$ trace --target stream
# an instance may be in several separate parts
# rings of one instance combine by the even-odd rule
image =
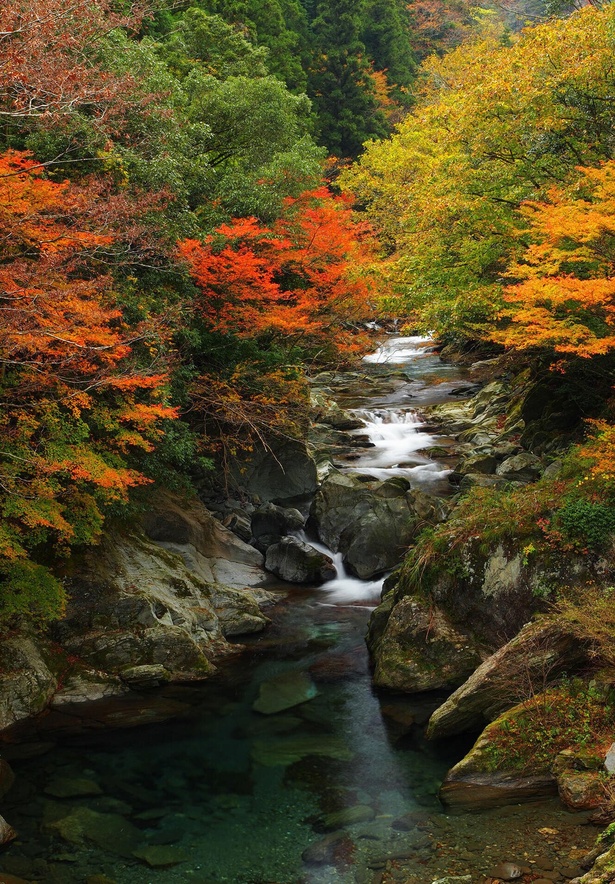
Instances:
[[[26,879],[60,884],[173,884],[180,881],[201,884],[371,884],[393,882],[428,884],[448,874],[469,875],[466,881],[483,881],[482,874],[499,861],[535,862],[535,856],[572,857],[575,850],[583,852],[596,834],[579,815],[566,814],[556,802],[453,817],[444,813],[436,794],[445,772],[469,747],[463,739],[438,748],[423,741],[423,726],[438,699],[376,694],[372,688],[364,639],[368,616],[379,600],[383,580],[362,581],[347,574],[336,555],[337,578],[319,587],[284,587],[289,594],[269,612],[271,628],[246,642],[246,651],[223,666],[223,673],[199,688],[168,687],[163,694],[170,700],[189,701],[190,715],[164,724],[67,738],[50,753],[12,763],[19,779],[5,801],[5,815],[20,833],[19,841],[0,858],[0,870]],[[337,468],[380,478],[403,476],[415,487],[436,495],[449,495],[450,439],[427,432],[419,414],[421,407],[448,399],[467,379],[467,370],[442,363],[424,338],[391,338],[363,363],[368,385],[357,375],[331,385],[336,402],[366,423],[353,434],[369,437],[369,444],[339,456]],[[310,699],[272,715],[253,710],[262,684],[282,678],[289,691],[307,690]],[[62,797],[62,783],[79,782],[83,793]],[[71,811],[63,831],[58,823],[70,805]]]

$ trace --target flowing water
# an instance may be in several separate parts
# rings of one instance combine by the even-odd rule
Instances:
[[[398,880],[429,884],[450,868],[473,875],[489,859],[484,822],[447,818],[437,800],[437,789],[446,770],[467,748],[461,742],[439,751],[424,742],[421,727],[434,703],[393,696],[378,697],[371,687],[364,637],[368,615],[378,601],[383,580],[361,581],[346,573],[337,555],[338,577],[320,588],[289,588],[290,595],[273,610],[271,629],[248,642],[246,652],[224,667],[222,675],[199,689],[167,688],[164,698],[185,703],[189,714],[174,722],[125,731],[105,731],[96,737],[68,737],[49,754],[15,764],[19,779],[3,811],[22,837],[0,860],[0,869],[32,880],[74,884],[102,874],[118,884],[193,882],[200,884],[330,884]],[[371,441],[340,467],[377,477],[405,476],[413,486],[435,493],[448,493],[446,457],[450,441],[426,431],[416,409],[428,403],[446,400],[464,379],[459,369],[442,364],[423,338],[395,338],[366,359],[365,370],[375,382],[366,388],[362,381],[337,388],[339,402],[365,421],[366,426],[352,432]],[[262,684],[282,677],[299,692],[308,684],[311,699],[277,714],[264,715],[252,709]],[[518,832],[521,845],[528,846],[528,812],[521,810],[517,821],[509,810],[490,814],[490,842],[499,824],[504,845]],[[344,837],[325,847],[328,864],[304,862],[301,853],[325,837],[327,829],[339,830],[347,813]],[[78,778],[98,784],[101,794],[58,798],[48,793]],[[55,821],[70,812],[72,822],[60,841]],[[412,871],[399,878],[380,878],[387,861],[385,877],[405,862]],[[564,828],[559,808],[551,806],[549,820]],[[146,863],[148,858],[169,864],[151,868]],[[498,859],[501,842],[490,846]],[[341,812],[343,821],[328,818]]]

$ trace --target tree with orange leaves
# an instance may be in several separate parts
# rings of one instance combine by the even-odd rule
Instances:
[[[113,234],[93,226],[89,209],[94,193],[44,179],[39,166],[24,153],[9,152],[0,157],[0,374],[0,574],[10,574],[14,564],[23,571],[27,552],[51,540],[58,547],[94,541],[101,531],[104,509],[109,503],[126,500],[128,488],[149,481],[125,462],[132,450],[149,450],[158,434],[159,421],[176,413],[163,402],[164,375],[139,365],[134,350],[136,341],[148,333],[145,328],[128,329],[113,301],[111,278],[97,267],[96,253],[111,246]]]
[[[507,306],[502,315],[507,322],[507,327],[494,333],[493,338],[507,346],[522,350],[545,348],[567,356],[587,358],[615,351],[615,162],[610,161],[597,168],[584,168],[573,186],[566,188],[551,188],[548,202],[528,202],[521,208],[529,224],[529,243],[519,260],[510,267],[507,275],[517,281],[505,289]]]

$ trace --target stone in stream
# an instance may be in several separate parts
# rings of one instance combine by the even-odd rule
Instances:
[[[133,851],[133,856],[144,861],[150,868],[168,868],[184,862],[188,859],[187,853],[177,848],[164,846],[150,846]]]
[[[104,794],[98,783],[90,779],[83,777],[61,777],[59,776],[52,779],[44,789],[44,793],[56,798],[73,798],[93,796],[98,796]]]
[[[294,707],[310,700],[316,696],[318,692],[316,687],[312,681],[303,671],[290,671],[277,676],[261,684],[258,698],[253,704],[252,708],[256,711],[267,715],[276,713]]]
[[[326,814],[319,820],[315,827],[321,831],[333,831],[348,826],[373,820],[375,816],[375,811],[370,805],[355,805],[354,806],[346,808]]]
[[[309,734],[282,738],[276,738],[264,740],[255,740],[251,754],[254,761],[266,767],[283,766],[288,766],[310,756],[320,756],[345,761],[351,760],[354,754],[343,739],[326,734],[321,735]]]
[[[292,583],[322,583],[335,577],[337,572],[332,559],[309,545],[294,537],[284,537],[277,543],[268,547],[266,555],[265,567],[277,576]]]
[[[17,833],[9,823],[0,815],[0,845],[4,846],[8,844],[17,837]]]
[[[505,881],[511,881],[519,879],[523,876],[523,869],[518,865],[511,862],[502,862],[489,871],[489,876]]]
[[[338,831],[328,834],[323,838],[309,845],[302,853],[302,860],[306,863],[312,865],[332,865],[337,861],[339,854],[345,851],[350,851],[354,845],[348,834],[342,831]]]
[[[67,815],[59,819],[50,821],[43,825],[43,832],[56,836],[73,845],[82,846],[91,842],[102,850],[125,857],[132,857],[133,853],[139,846],[143,839],[143,833],[119,814],[99,813],[83,806],[77,806]]]
[[[605,770],[610,774],[615,773],[615,742],[612,743],[607,752],[604,763]]]
[[[266,503],[255,510],[251,518],[251,528],[254,539],[254,544],[261,552],[265,553],[268,547],[277,542],[283,537],[304,527],[305,518],[297,509],[278,506],[272,503]]]

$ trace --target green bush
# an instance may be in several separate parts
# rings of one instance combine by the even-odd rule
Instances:
[[[605,545],[615,531],[615,507],[603,503],[580,499],[567,502],[558,512],[556,518],[557,523],[565,537],[574,542],[580,543],[585,547],[599,549]]]
[[[18,561],[0,564],[0,628],[4,629],[16,624],[23,618],[39,627],[62,616],[65,608],[66,598],[63,586],[50,572],[46,567],[27,561]]]

